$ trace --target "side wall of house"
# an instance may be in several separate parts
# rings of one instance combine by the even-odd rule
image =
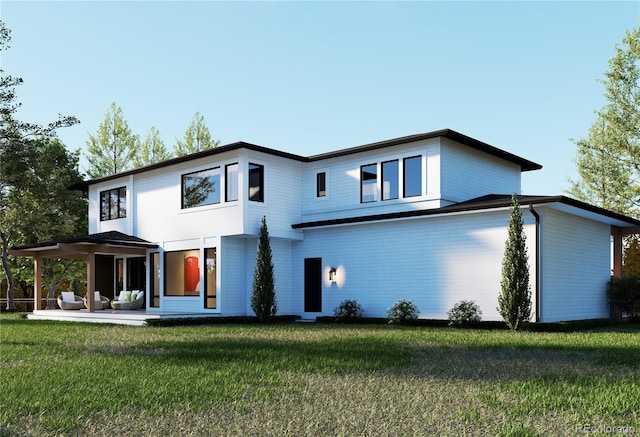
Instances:
[[[411,299],[420,308],[420,318],[446,319],[448,310],[459,300],[475,300],[483,312],[483,320],[502,320],[496,308],[500,287],[502,261],[507,233],[509,211],[505,210],[492,212],[429,217],[400,221],[384,222],[305,230],[305,241],[294,243],[293,289],[298,291],[293,306],[294,313],[304,313],[304,258],[322,257],[323,277],[322,313],[304,314],[309,317],[333,314],[333,309],[345,299],[356,299],[363,307],[365,316],[386,317],[386,310],[400,299]],[[535,250],[532,245],[535,241],[535,218],[524,209],[523,215],[530,253]],[[328,282],[329,267],[337,267],[337,279],[335,283]],[[534,262],[531,256],[532,290],[535,286]]]
[[[541,238],[542,265],[541,270],[542,277],[541,322],[547,322],[609,317],[609,310],[606,292],[611,273],[611,259],[610,226],[548,208],[538,208],[541,212],[542,233]]]
[[[441,145],[441,173],[442,199],[450,203],[463,201],[489,194],[512,194],[521,192],[521,171],[520,166],[490,155],[445,139],[443,139]]]

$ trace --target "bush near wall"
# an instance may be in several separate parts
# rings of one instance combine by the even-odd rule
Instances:
[[[625,313],[631,318],[636,318],[640,317],[640,276],[628,276],[630,277],[618,278],[612,277],[609,286],[609,294],[610,302],[618,307],[621,311]]]

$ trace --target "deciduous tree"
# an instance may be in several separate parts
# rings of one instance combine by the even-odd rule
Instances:
[[[140,167],[164,161],[170,159],[172,155],[165,146],[160,136],[159,130],[152,126],[147,135],[140,145],[140,146],[133,158],[134,167]]]
[[[175,152],[177,156],[182,156],[214,148],[219,145],[219,141],[213,140],[204,118],[199,112],[196,112],[185,132],[183,140],[177,140],[175,147]]]
[[[92,179],[121,172],[132,167],[135,154],[139,147],[139,139],[137,135],[133,134],[123,114],[123,110],[113,102],[107,112],[103,121],[95,134],[89,134],[89,138],[86,143],[87,147],[87,157],[89,164],[87,172]]]

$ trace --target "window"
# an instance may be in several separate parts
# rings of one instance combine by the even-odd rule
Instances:
[[[419,156],[404,158],[404,173],[403,177],[404,189],[404,197],[422,196],[422,157]]]
[[[185,251],[165,252],[165,279],[164,296],[200,296],[200,265],[199,261],[200,251],[195,249]]]
[[[122,218],[126,218],[126,187],[122,187],[100,192],[100,213],[101,221],[104,221]]]
[[[234,201],[238,200],[238,163],[234,163],[225,166],[225,182],[226,186],[225,201],[227,202]]]
[[[206,292],[204,304],[204,308],[209,309],[217,309],[216,276],[216,248],[205,248],[205,288]]]
[[[326,174],[325,172],[321,172],[316,174],[316,197],[325,197],[326,195]]]
[[[200,206],[220,203],[220,180],[221,176],[219,167],[182,175],[182,209]]]
[[[264,202],[264,166],[250,163],[249,166],[249,185],[248,196],[250,201]]]
[[[150,255],[150,278],[151,280],[149,285],[150,297],[150,306],[156,308],[160,308],[160,254],[157,252],[155,252]]]
[[[361,203],[374,202],[377,200],[377,164],[371,164],[367,165],[361,166]]]
[[[397,199],[399,196],[399,165],[398,160],[382,162],[382,200]]]

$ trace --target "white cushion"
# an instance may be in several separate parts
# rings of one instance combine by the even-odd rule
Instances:
[[[61,294],[63,303],[64,302],[71,302],[71,303],[75,302],[75,296],[73,292],[62,292]]]
[[[101,296],[99,291],[95,291],[94,294],[94,301],[100,302],[101,300]]]
[[[140,291],[137,297],[137,299],[139,299],[143,298],[144,294],[144,291]]]
[[[124,290],[120,292],[118,299],[119,302],[124,302],[127,296],[131,295],[131,291],[126,291]]]

